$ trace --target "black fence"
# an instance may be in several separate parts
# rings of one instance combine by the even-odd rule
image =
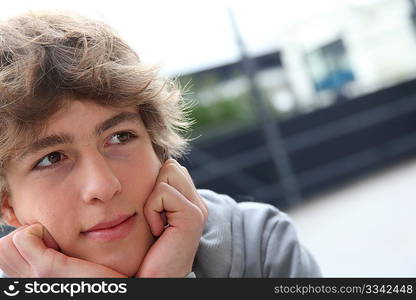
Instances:
[[[298,184],[302,196],[307,197],[363,174],[393,163],[403,158],[416,154],[416,80],[413,80],[353,99],[349,99],[335,104],[279,123],[280,128]],[[256,201],[270,203],[280,208],[286,208],[290,205],[283,195],[278,176],[265,143],[261,129],[254,127],[236,132],[232,135],[196,140],[193,144],[191,153],[181,163],[188,168],[198,188],[206,188],[230,195],[238,201]]]

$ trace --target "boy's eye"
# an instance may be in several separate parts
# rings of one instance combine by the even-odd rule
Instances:
[[[109,141],[109,143],[114,144],[121,144],[126,143],[137,136],[130,132],[120,132],[113,135],[112,136]]]
[[[64,158],[64,155],[62,153],[58,152],[53,152],[47,155],[38,162],[35,167],[38,168],[48,167],[60,161]]]
[[[44,157],[36,163],[34,169],[39,169],[51,167],[63,160],[67,158],[66,157],[63,153],[58,152],[54,151],[56,152],[52,152]],[[134,134],[126,131],[127,132],[122,132],[116,133],[112,135],[109,141],[110,144],[123,144],[127,143],[132,139],[136,138],[138,137]]]

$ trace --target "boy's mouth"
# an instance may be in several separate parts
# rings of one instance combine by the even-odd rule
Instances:
[[[131,230],[136,219],[136,213],[129,215],[122,215],[112,220],[108,221],[101,222],[97,224],[85,231],[81,232],[84,236],[95,241],[108,242],[116,240],[121,239],[127,236]]]

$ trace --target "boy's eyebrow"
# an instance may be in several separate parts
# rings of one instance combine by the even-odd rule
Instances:
[[[73,142],[73,137],[72,135],[64,134],[54,134],[40,139],[36,141],[26,148],[24,152],[19,156],[19,159],[23,159],[30,154],[35,153],[45,148],[52,147],[56,145],[63,144],[72,144]]]
[[[41,138],[42,139],[37,140],[26,148],[24,152],[20,155],[20,159],[22,159],[31,153],[34,153],[46,148],[47,148],[62,144],[72,144],[74,141],[74,136],[69,134],[61,133],[59,134],[55,134]],[[97,125],[94,131],[95,135],[97,136],[101,135],[104,131],[116,126],[121,123],[127,121],[135,120],[140,121],[141,119],[139,113],[127,112],[121,112]]]
[[[134,120],[139,121],[141,120],[139,113],[131,112],[122,112],[104,121],[100,124],[97,125],[95,129],[95,135],[98,136],[102,134],[105,131],[123,122],[128,121]]]

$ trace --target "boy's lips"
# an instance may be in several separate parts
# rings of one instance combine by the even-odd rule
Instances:
[[[95,225],[84,231],[83,231],[84,233],[87,232],[96,230],[107,229],[115,226],[118,225],[123,222],[128,218],[132,216],[133,215],[129,215],[125,214],[108,221],[105,221],[98,223]]]
[[[122,215],[112,220],[108,221],[101,222],[97,224],[85,231],[80,232],[88,238],[98,241],[107,242],[123,238],[128,235],[131,229],[136,217],[136,213],[129,215]]]

